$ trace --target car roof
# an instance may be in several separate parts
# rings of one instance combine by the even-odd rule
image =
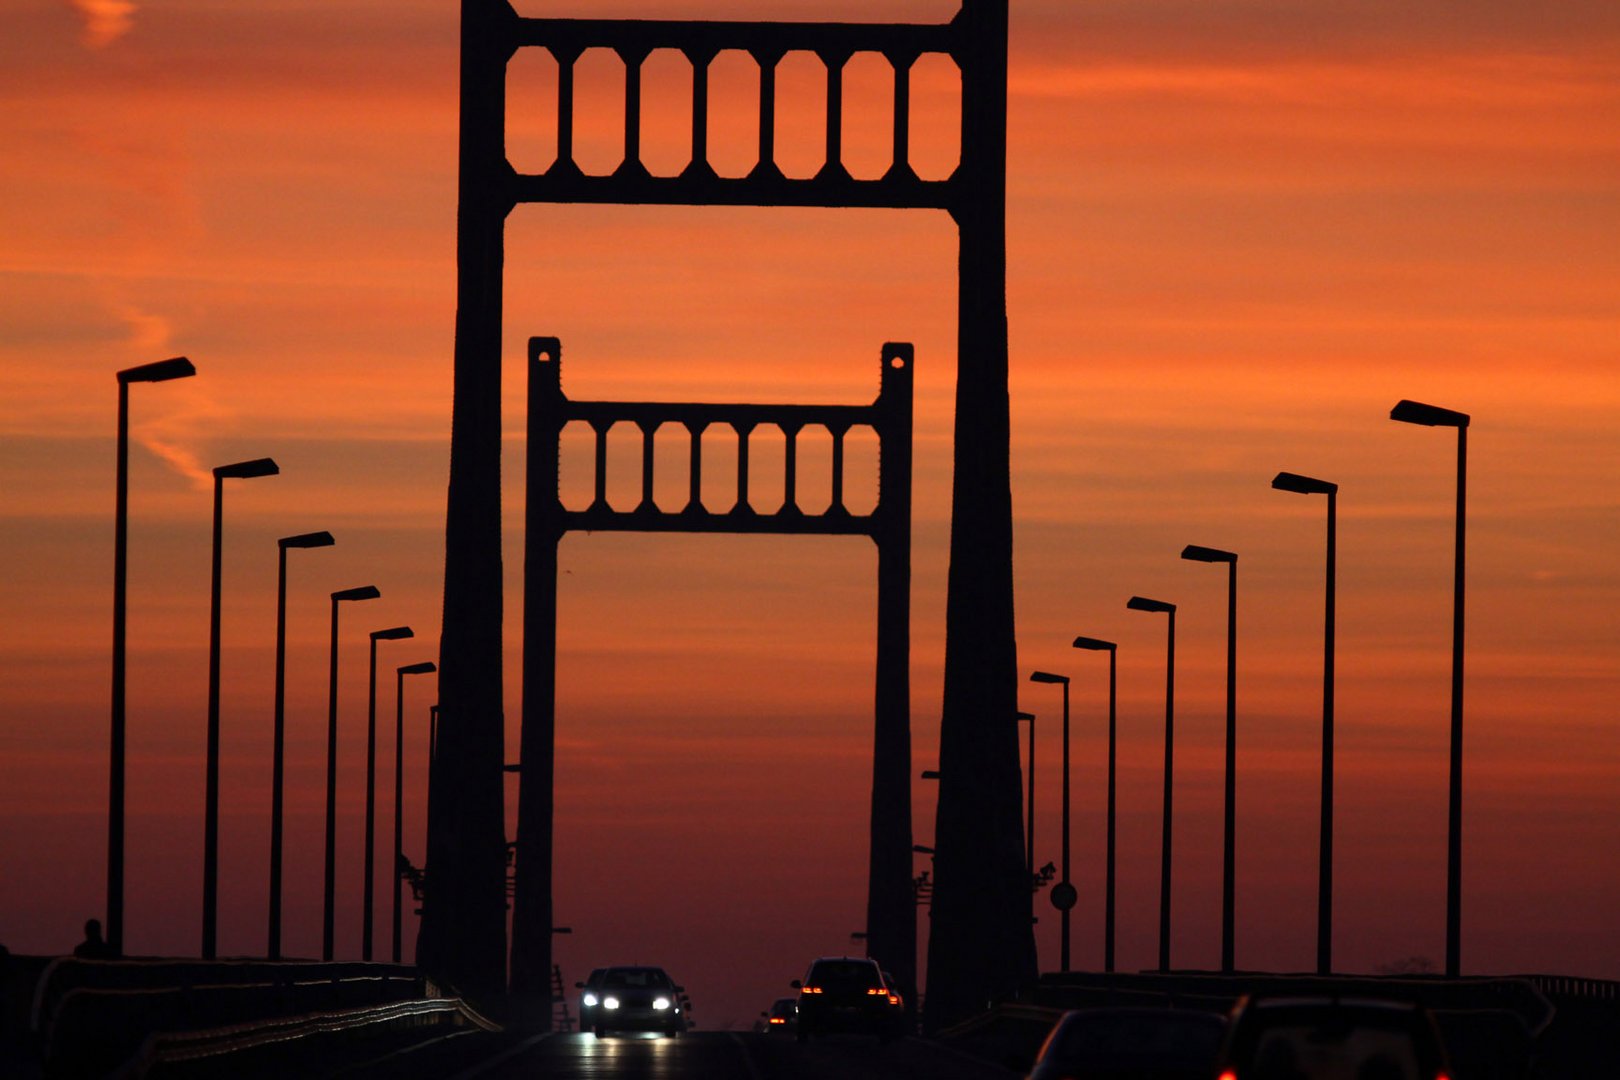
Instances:
[[[1342,997],[1272,997],[1250,996],[1239,1001],[1238,1006],[1243,1009],[1276,1010],[1350,1010],[1391,1014],[1406,1014],[1423,1011],[1423,1007],[1417,1002],[1372,998]]]
[[[1168,1019],[1172,1022],[1184,1022],[1208,1025],[1223,1025],[1227,1022],[1225,1014],[1204,1009],[1143,1006],[1101,1006],[1067,1010],[1060,1022],[1083,1023],[1091,1019],[1105,1020],[1127,1018]]]

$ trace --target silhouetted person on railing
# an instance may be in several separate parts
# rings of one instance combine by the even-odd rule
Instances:
[[[74,948],[73,955],[78,958],[89,959],[107,959],[114,958],[115,954],[109,944],[104,940],[101,921],[92,917],[84,925],[85,939]]]

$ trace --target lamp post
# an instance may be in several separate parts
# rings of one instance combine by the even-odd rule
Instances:
[[[1167,640],[1165,742],[1159,936],[1159,970],[1164,973],[1170,969],[1169,935],[1170,931],[1172,851],[1172,807],[1175,626],[1176,605],[1134,595],[1125,605],[1132,610],[1167,614]]]
[[[434,673],[437,669],[433,662],[421,662],[396,668],[396,731],[394,793],[394,852],[390,879],[393,898],[392,913],[391,961],[396,964],[401,963],[402,919],[400,868],[403,858],[402,828],[403,742],[403,688],[405,675]]]
[[[115,530],[110,753],[106,919],[106,942],[113,957],[123,955],[123,890],[124,880],[126,715],[125,700],[128,491],[128,388],[131,383],[162,382],[195,375],[194,365],[182,356],[118,371],[115,506]]]
[[[1096,651],[1106,650],[1109,655],[1109,692],[1106,865],[1105,874],[1105,928],[1104,971],[1111,974],[1114,969],[1115,907],[1116,744],[1117,643],[1081,636],[1074,639],[1072,647]]]
[[[1321,976],[1331,974],[1332,924],[1332,830],[1334,763],[1334,701],[1336,602],[1336,502],[1338,484],[1288,472],[1279,472],[1272,481],[1273,489],[1302,494],[1325,494],[1327,498],[1327,519],[1322,731],[1322,752],[1320,814],[1317,971]]]
[[[367,747],[363,863],[362,961],[371,961],[374,924],[375,879],[374,873],[375,817],[376,671],[378,641],[407,639],[414,636],[412,629],[406,625],[370,632]],[[398,872],[391,871],[391,877]]]
[[[202,932],[201,954],[203,959],[213,959],[216,954],[217,922],[219,723],[222,513],[223,483],[225,479],[245,479],[277,475],[280,469],[271,458],[260,458],[214,467],[210,636],[205,800]]]
[[[1051,891],[1051,902],[1060,910],[1060,971],[1067,973],[1070,969],[1071,913],[1076,897],[1071,878],[1070,789],[1070,738],[1069,677],[1037,670],[1030,675],[1031,682],[1062,685],[1062,718],[1061,866],[1061,882]]]
[[[336,542],[329,532],[321,531],[285,537],[278,540],[278,569],[277,624],[273,729],[272,798],[270,839],[269,898],[267,957],[272,960],[281,959],[283,814],[284,810],[284,736],[287,551],[292,548],[305,549],[331,546]]]
[[[335,842],[338,679],[338,646],[339,606],[341,602],[374,599],[380,597],[380,590],[369,585],[333,592],[331,596],[331,630],[327,756],[323,899],[323,931],[322,960],[330,962],[334,957],[335,905]]]
[[[431,795],[433,786],[431,782],[431,776],[434,765],[434,757],[436,748],[440,706],[436,703],[430,707],[428,768],[430,780],[427,790],[427,796],[424,801],[424,837],[432,819],[431,804]],[[426,869],[426,857],[424,852],[424,873]]]
[[[1184,560],[1212,563],[1225,563],[1229,569],[1226,691],[1225,779],[1224,789],[1223,894],[1221,966],[1222,973],[1232,973],[1235,961],[1235,724],[1236,628],[1237,555],[1232,552],[1188,544],[1180,554]]]
[[[1034,879],[1034,842],[1033,833],[1034,813],[1035,715],[1027,712],[1019,711],[1014,714],[1015,722],[1027,721],[1029,725],[1029,736],[1026,793],[1027,799],[1027,816],[1026,821],[1027,869],[1032,883]]]
[[[1471,419],[1468,414],[1402,399],[1390,412],[1391,420],[1427,426],[1455,427],[1458,433],[1454,578],[1454,592],[1448,818],[1446,976],[1455,979],[1460,973],[1461,834],[1462,739],[1463,735],[1463,676],[1467,431]]]

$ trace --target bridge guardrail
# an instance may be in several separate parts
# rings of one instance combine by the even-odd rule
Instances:
[[[64,994],[75,988],[116,989],[296,983],[326,983],[363,978],[383,978],[416,984],[421,978],[412,966],[358,962],[232,960],[146,959],[93,960],[64,956],[50,959],[35,983],[28,1024],[35,1033],[45,1034]]]
[[[394,1002],[370,1007],[316,1012],[297,1016],[266,1019],[196,1031],[151,1033],[116,1073],[118,1080],[141,1080],[185,1072],[186,1065],[242,1056],[258,1051],[277,1054],[281,1060],[296,1059],[303,1044],[323,1036],[345,1036],[373,1032],[377,1029],[421,1028],[440,1026],[497,1031],[501,1029],[457,997]]]
[[[1620,1001],[1620,981],[1566,976],[1535,974],[1524,974],[1511,977],[1529,982],[1542,994],[1550,998],[1571,998],[1594,1001]]]
[[[30,1018],[35,1045],[49,1075],[92,1075],[116,1067],[152,1032],[184,1032],[315,1013],[369,1007],[427,996],[424,984],[413,968],[384,964],[250,961],[91,960],[60,958],[46,966],[35,987]]]

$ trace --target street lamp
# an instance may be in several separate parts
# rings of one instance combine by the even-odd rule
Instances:
[[[1014,714],[1015,722],[1029,721],[1029,739],[1026,789],[1027,797],[1026,841],[1027,849],[1027,869],[1032,882],[1034,878],[1033,832],[1034,814],[1035,715],[1027,712],[1019,711]]]
[[[429,781],[427,795],[424,801],[424,834],[425,836],[432,821],[431,809],[431,794],[433,786],[431,780],[436,750],[440,706],[436,703],[430,706],[429,731],[429,750],[428,759]],[[424,853],[424,870],[426,859]]]
[[[1167,640],[1165,744],[1159,936],[1159,970],[1166,973],[1170,966],[1169,935],[1170,931],[1172,851],[1172,805],[1175,627],[1176,604],[1134,596],[1125,605],[1132,610],[1167,614]]]
[[[391,961],[396,964],[401,963],[402,922],[400,869],[403,859],[402,828],[403,740],[403,688],[405,675],[434,673],[437,669],[433,662],[421,662],[396,668],[396,741],[394,791],[394,854],[390,879],[393,897],[392,916],[392,940]]]
[[[1325,494],[1327,498],[1326,580],[1323,679],[1322,744],[1317,961],[1317,974],[1328,975],[1331,971],[1332,925],[1332,824],[1333,798],[1335,639],[1336,615],[1336,504],[1337,484],[1288,472],[1279,472],[1272,482],[1273,489],[1302,494]]]
[[[1062,742],[1061,849],[1061,881],[1050,893],[1051,903],[1060,910],[1060,971],[1067,973],[1070,969],[1070,928],[1071,912],[1076,900],[1076,893],[1071,880],[1070,799],[1070,738],[1069,677],[1042,671],[1034,671],[1029,678],[1031,682],[1061,685],[1063,705]]]
[[[1223,974],[1234,971],[1235,937],[1234,912],[1235,902],[1235,713],[1236,641],[1236,584],[1238,556],[1232,552],[1189,544],[1181,553],[1181,559],[1209,563],[1226,563],[1229,568],[1227,653],[1223,879],[1223,897],[1221,967]]]
[[[284,733],[287,551],[292,548],[305,549],[331,546],[336,542],[329,532],[321,531],[285,537],[278,540],[278,569],[277,624],[273,734],[272,801],[270,843],[268,934],[267,957],[277,961],[281,956],[283,814],[284,804]]]
[[[374,599],[380,597],[380,590],[370,585],[332,592],[331,597],[331,630],[327,758],[325,836],[323,898],[323,934],[322,959],[330,963],[334,956],[336,769],[338,694],[338,644],[339,606],[341,602]]]
[[[1453,633],[1448,820],[1446,976],[1455,979],[1460,973],[1461,837],[1461,821],[1465,548],[1467,431],[1471,419],[1468,414],[1402,399],[1390,412],[1391,420],[1427,426],[1455,427],[1458,433],[1455,544]]]
[[[1106,865],[1105,876],[1105,936],[1104,967],[1105,973],[1112,973],[1114,966],[1115,906],[1116,732],[1117,643],[1081,636],[1074,639],[1072,647],[1096,651],[1106,650],[1109,654],[1109,696]]]
[[[374,924],[375,771],[376,687],[377,641],[407,639],[414,636],[412,629],[406,625],[370,632],[368,711],[363,866],[362,961],[372,960],[372,943]],[[391,870],[391,879],[396,880],[397,870]]]
[[[126,712],[125,707],[128,480],[128,387],[130,383],[162,382],[195,375],[195,368],[186,357],[177,357],[118,371],[115,507],[115,530],[110,755],[106,924],[106,941],[112,956],[122,956],[123,922]]]
[[[277,475],[280,469],[272,458],[260,458],[214,467],[209,677],[207,726],[202,932],[201,954],[203,959],[213,959],[216,954],[217,919],[219,722],[222,512],[223,480],[228,479],[246,479]]]

